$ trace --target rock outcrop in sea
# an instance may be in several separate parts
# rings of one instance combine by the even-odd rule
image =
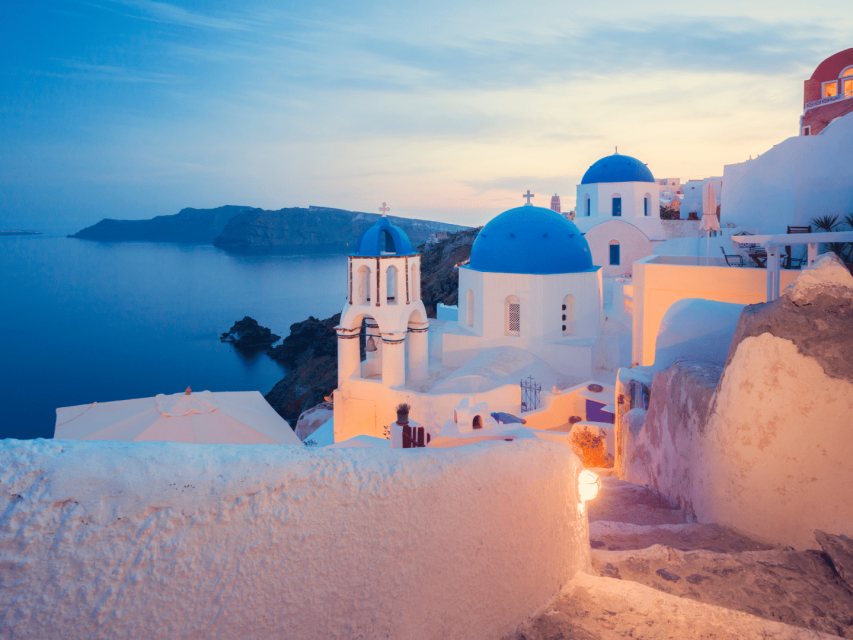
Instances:
[[[229,331],[221,335],[221,341],[231,343],[239,349],[246,350],[255,350],[268,349],[281,338],[273,333],[269,328],[260,326],[258,322],[249,316],[245,316],[242,320],[235,322]]]

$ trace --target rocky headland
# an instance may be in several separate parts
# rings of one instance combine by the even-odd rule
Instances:
[[[302,252],[321,253],[342,253],[354,250],[354,240],[381,216],[377,214],[322,207],[286,208],[274,211],[244,206],[224,206],[213,209],[184,209],[176,215],[160,216],[147,220],[123,220],[105,219],[68,237],[93,240],[168,242],[211,244],[231,252],[254,254],[281,254]],[[432,234],[443,232],[455,232],[465,228],[458,225],[425,220],[389,217],[391,223],[405,230],[413,245],[425,242]]]

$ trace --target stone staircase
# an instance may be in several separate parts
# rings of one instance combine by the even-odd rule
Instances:
[[[796,551],[762,544],[715,524],[688,524],[684,512],[672,507],[651,489],[620,481],[613,477],[602,477],[602,491],[589,507],[592,574],[577,574],[545,611],[518,628],[512,640],[607,640],[619,638],[678,639],[770,638],[781,639],[853,638],[853,590],[837,573],[829,556],[819,551]]]

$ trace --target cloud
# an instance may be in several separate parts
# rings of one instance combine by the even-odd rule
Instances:
[[[93,64],[72,60],[61,60],[61,64],[73,71],[69,73],[44,72],[41,74],[52,77],[83,78],[104,81],[102,80],[130,83],[149,83],[170,84],[178,81],[174,75],[155,72],[150,72],[111,65],[103,65]]]
[[[132,16],[138,18],[176,25],[207,29],[233,31],[249,31],[252,27],[251,21],[219,18],[191,12],[178,6],[164,2],[158,2],[154,0],[110,0],[114,3],[137,9],[140,13]]]

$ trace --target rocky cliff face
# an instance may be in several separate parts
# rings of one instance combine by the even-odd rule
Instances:
[[[249,253],[274,253],[300,251],[346,252],[355,250],[355,244],[361,233],[379,219],[380,215],[317,207],[303,208],[290,208],[273,211],[256,209],[234,216],[214,242],[215,246],[234,252]],[[459,231],[464,227],[444,223],[395,217],[389,217],[389,221],[405,231],[413,246],[423,243],[434,233]]]
[[[325,397],[337,387],[337,338],[334,328],[340,321],[340,313],[325,320],[320,320],[312,316],[302,322],[291,325],[291,333],[277,346],[268,352],[269,356],[289,368],[289,372],[265,397],[268,403],[294,427],[297,423],[298,419],[302,412],[324,401]]]
[[[105,219],[69,237],[75,238],[110,241],[142,241],[211,244],[222,232],[228,223],[235,215],[254,210],[250,206],[224,206],[213,209],[201,209],[185,208],[177,214],[169,216],[160,216],[147,220],[125,220]]]

